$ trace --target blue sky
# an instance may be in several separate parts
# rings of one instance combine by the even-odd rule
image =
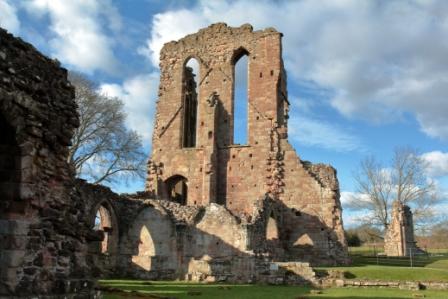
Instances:
[[[234,27],[250,22],[256,30],[271,26],[284,33],[283,44],[285,66],[288,73],[288,89],[290,103],[290,139],[301,159],[331,164],[337,168],[344,202],[348,193],[356,191],[352,175],[363,156],[374,155],[385,161],[390,160],[394,148],[398,146],[410,146],[418,148],[431,165],[427,175],[437,181],[446,199],[448,192],[448,63],[448,1],[373,1],[340,0],[264,1],[238,0],[234,1],[92,0],[0,0],[0,25],[33,44],[43,53],[59,60],[66,68],[84,73],[99,84],[101,91],[123,99],[128,115],[127,125],[140,133],[149,153],[153,117],[158,85],[158,53],[163,43],[180,38],[214,22],[225,22]],[[116,191],[134,191],[142,188],[144,182],[136,182],[127,186],[113,186]],[[345,222],[353,225],[352,213],[346,213]]]

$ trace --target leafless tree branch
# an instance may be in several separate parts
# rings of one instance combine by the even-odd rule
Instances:
[[[126,114],[124,113],[123,104],[120,99],[106,96],[98,93],[94,84],[82,75],[75,73],[69,73],[69,79],[75,88],[76,99],[80,121],[80,125],[75,131],[69,151],[68,162],[74,166],[77,175],[87,179],[95,184],[106,183],[115,183],[119,180],[127,180],[131,178],[139,177],[143,178],[145,174],[145,164],[146,156],[142,149],[141,137],[134,131],[128,130],[125,125]]]

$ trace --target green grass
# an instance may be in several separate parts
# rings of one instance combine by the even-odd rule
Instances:
[[[384,249],[383,245],[379,245],[377,246],[365,246],[353,247],[349,247],[349,253],[352,255],[373,255],[376,253],[383,253]],[[429,248],[427,249],[423,248],[421,249],[427,250],[428,253],[433,254],[443,254],[448,255],[448,248]]]
[[[377,247],[369,246],[360,246],[358,247],[349,247],[349,253],[352,255],[372,255],[375,253],[380,253],[384,252],[384,250],[383,246],[375,246]]]
[[[198,298],[202,299],[206,298],[223,299],[232,298],[245,299],[249,299],[253,298],[262,299],[280,298],[284,299],[289,298],[295,298],[309,293],[309,288],[305,287],[279,286],[258,285],[244,284],[235,285],[225,284],[208,284],[177,282],[151,282],[148,286],[145,281],[129,280],[108,280],[106,281],[99,281],[101,285],[132,291],[133,290],[148,294],[153,294],[168,297],[172,297],[180,299],[187,298]],[[108,294],[104,299],[127,298],[118,296],[118,297]],[[197,291],[201,295],[190,295]]]
[[[250,285],[212,284],[205,284],[178,282],[151,282],[136,280],[105,280],[100,281],[101,285],[117,288],[129,291],[133,290],[143,294],[149,294],[180,299],[194,298],[203,299],[272,299],[327,298],[343,298],[350,299],[373,298],[385,299],[388,298],[415,298],[415,294],[423,294],[427,298],[442,298],[446,299],[448,296],[446,291],[409,291],[393,289],[369,288],[370,289],[356,288],[333,288],[322,290],[320,294],[311,294],[309,287],[288,286]],[[106,293],[104,297],[106,299],[144,298],[131,295]]]
[[[224,284],[205,284],[174,281],[168,282],[152,282],[136,280],[104,280],[99,283],[106,286],[128,291],[136,291],[141,294],[162,296],[166,298],[174,298],[181,299],[192,298],[205,299],[209,298],[218,299],[253,299],[265,299],[334,298],[358,299],[365,298],[377,298],[381,299],[392,298],[419,298],[422,294],[426,298],[439,298],[448,299],[448,291],[409,291],[386,288],[331,288],[323,290],[321,294],[310,294],[310,287],[256,285],[242,284],[238,285]],[[354,264],[348,267],[325,267],[317,268],[318,270],[339,269],[344,271],[348,274],[348,278],[378,280],[401,281],[405,280],[424,281],[448,281],[448,254],[442,250],[428,255],[415,257],[413,263],[414,267],[409,267],[409,258],[392,258],[382,257],[376,258],[373,254],[373,249],[368,247],[358,247],[350,250]],[[131,293],[106,293],[104,299],[132,299],[143,298]]]
[[[378,257],[371,255],[373,251],[368,247],[350,247],[352,261],[352,265],[348,267],[323,267],[317,268],[318,270],[335,269],[343,270],[347,272],[347,278],[362,279],[369,279],[390,280],[401,281],[405,280],[426,281],[448,281],[448,255],[441,252],[434,254],[418,256],[414,257],[412,263],[413,267],[410,267],[410,259],[406,257],[401,258],[397,257],[390,257],[380,256]]]
[[[364,266],[343,267],[319,268],[319,270],[336,269],[346,271],[346,278],[359,279],[386,280],[399,281],[448,281],[448,270],[439,269],[417,268],[389,266],[366,265]]]

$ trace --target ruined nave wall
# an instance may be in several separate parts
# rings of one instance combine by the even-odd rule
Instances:
[[[339,201],[339,187],[335,171],[331,166],[315,165],[302,161],[289,143],[287,122],[289,105],[287,97],[286,76],[282,59],[281,33],[271,28],[255,32],[250,25],[231,27],[219,22],[203,29],[196,33],[166,44],[162,49],[160,59],[161,77],[155,127],[153,137],[153,149],[148,169],[147,189],[159,198],[170,199],[168,182],[172,177],[183,177],[187,190],[187,205],[206,206],[210,203],[219,203],[241,218],[250,218],[257,213],[256,202],[267,196],[276,200],[286,214],[283,218],[282,245],[292,258],[319,259],[323,262],[335,260],[342,262],[347,261],[347,250],[342,221],[342,208]],[[201,69],[197,78],[199,87],[197,141],[195,145],[187,148],[182,146],[184,120],[187,116],[184,111],[185,87],[185,66],[190,57],[198,60]],[[246,145],[234,144],[234,102],[235,64],[241,55],[248,55],[248,98],[248,141]]]

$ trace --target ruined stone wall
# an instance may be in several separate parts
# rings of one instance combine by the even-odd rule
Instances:
[[[416,245],[414,234],[413,216],[410,207],[396,200],[393,204],[391,221],[386,232],[384,243],[385,249],[385,254],[388,256],[407,256],[416,254],[422,251]]]
[[[101,277],[150,279],[154,280],[165,279],[177,279],[193,281],[208,281],[289,283],[313,283],[316,275],[307,263],[293,262],[282,262],[283,252],[278,253],[279,232],[278,228],[282,224],[277,222],[270,228],[270,223],[279,219],[277,209],[274,202],[268,198],[257,202],[257,213],[252,219],[241,219],[221,205],[213,203],[205,207],[187,206],[163,199],[154,199],[147,193],[116,195],[107,187],[92,185],[78,179],[75,191],[86,200],[86,210],[90,210],[92,216],[103,206],[119,221],[111,221],[111,236],[119,236],[115,243],[109,239],[107,251],[101,251],[102,246],[96,246],[95,242],[91,244],[89,257],[94,265],[93,270]],[[273,238],[267,238],[268,230]],[[118,247],[109,247],[116,243]]]
[[[68,149],[74,128],[78,125],[73,89],[67,80],[67,72],[58,63],[43,56],[30,45],[0,29],[0,233],[0,297],[6,298],[37,295],[41,298],[54,298],[60,296],[67,298],[93,298],[93,281],[86,259],[88,239],[94,236],[85,222],[83,211],[84,201],[70,193],[73,186],[72,174],[66,161]]]
[[[283,65],[281,40],[282,34],[271,28],[255,32],[249,24],[234,28],[219,22],[177,41],[168,43],[162,49],[160,58],[161,78],[153,138],[153,150],[149,164],[146,190],[161,198],[167,198],[166,181],[175,176],[182,176],[187,183],[187,205],[205,206],[211,203],[220,203],[240,218],[250,218],[257,214],[257,202],[268,194],[270,198],[276,200],[281,217],[280,244],[293,260],[298,258],[320,263],[347,262],[346,242],[343,231],[338,183],[335,170],[331,166],[309,164],[301,160],[287,140],[287,124],[289,104],[287,99],[286,74]],[[248,141],[247,145],[233,144],[235,63],[244,54],[248,55]],[[196,143],[194,147],[183,147],[183,126],[186,115],[184,108],[186,71],[185,65],[192,56],[198,60],[200,67]]]
[[[118,263],[117,258],[119,251],[119,238],[122,233],[122,220],[117,213],[117,203],[123,198],[106,187],[99,185],[92,185],[81,179],[77,179],[74,186],[73,193],[76,198],[82,198],[84,204],[82,211],[85,217],[88,227],[92,229],[101,237],[88,243],[88,253],[87,260],[91,268],[92,274],[98,277],[104,277],[113,276],[116,270]]]

